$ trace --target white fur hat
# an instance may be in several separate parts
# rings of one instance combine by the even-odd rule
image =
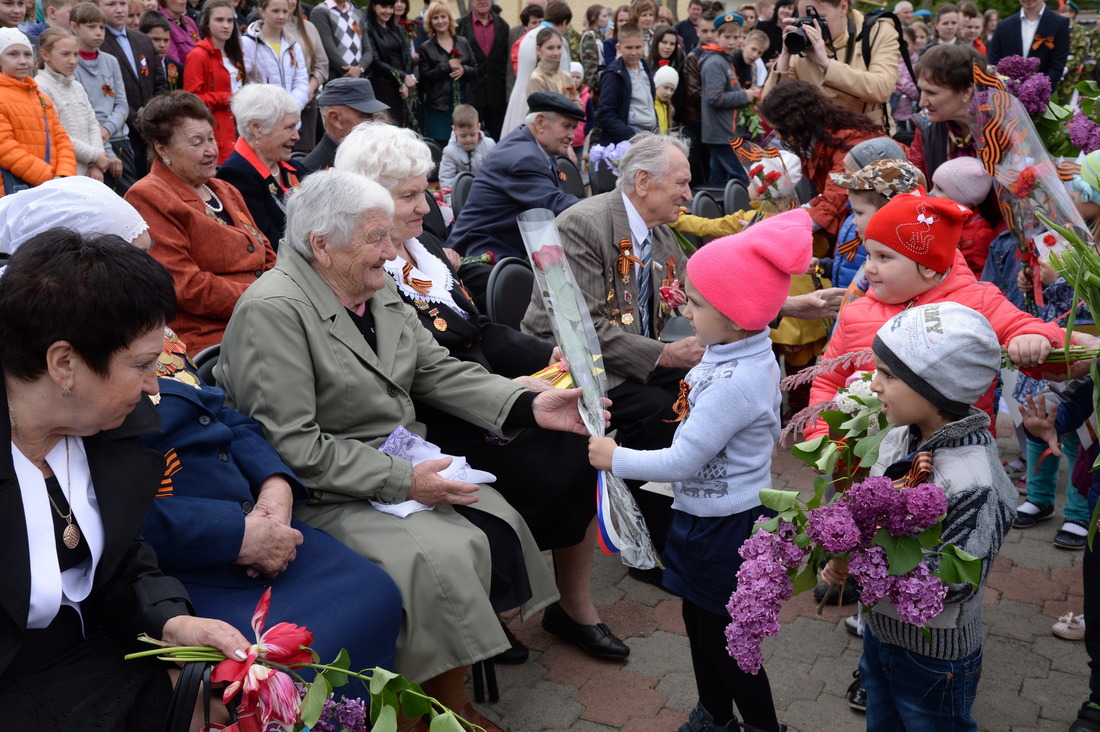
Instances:
[[[670,85],[674,88],[678,87],[679,81],[679,75],[675,68],[668,66],[664,66],[657,69],[654,75],[654,86],[659,87],[666,84]]]

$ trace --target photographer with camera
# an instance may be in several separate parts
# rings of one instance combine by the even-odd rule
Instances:
[[[776,85],[788,79],[800,79],[819,87],[826,97],[847,109],[868,116],[888,133],[892,132],[888,101],[897,83],[899,52],[899,31],[892,17],[876,17],[868,24],[861,13],[850,7],[849,0],[797,0],[795,17],[783,20],[783,48],[764,88],[765,97]]]

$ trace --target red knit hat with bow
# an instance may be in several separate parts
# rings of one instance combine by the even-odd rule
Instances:
[[[910,259],[929,268],[938,273],[944,273],[952,266],[964,224],[973,213],[968,208],[948,199],[899,193],[873,215],[867,226],[864,239],[877,241]]]
[[[776,318],[790,289],[792,275],[807,273],[811,260],[812,238],[812,221],[804,209],[798,208],[758,222],[742,232],[712,241],[693,254],[688,261],[687,271],[690,281],[703,298],[742,329],[761,330]]]

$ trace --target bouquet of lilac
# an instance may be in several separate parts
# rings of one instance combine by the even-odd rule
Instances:
[[[737,587],[726,607],[732,619],[726,631],[728,651],[746,673],[758,673],[762,663],[760,645],[764,637],[778,635],[780,602],[817,585],[817,568],[828,557],[847,556],[849,572],[860,585],[860,598],[866,609],[885,599],[893,604],[901,620],[921,627],[941,613],[948,583],[977,583],[980,577],[980,560],[941,539],[941,523],[948,507],[943,489],[931,483],[896,486],[889,477],[867,477],[838,496],[833,502],[823,506],[824,483],[819,483],[812,499],[803,502],[796,491],[762,490],[761,503],[779,513],[777,517],[759,522],[752,537],[741,546],[740,553],[744,561],[738,573]]]

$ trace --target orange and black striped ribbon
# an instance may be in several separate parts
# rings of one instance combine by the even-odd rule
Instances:
[[[644,266],[641,260],[632,254],[632,244],[629,239],[624,238],[620,240],[619,247],[620,252],[618,262],[618,268],[619,274],[623,277],[628,277],[632,268],[632,264],[636,264],[641,267]]]
[[[676,423],[685,419],[689,412],[689,395],[691,388],[686,381],[681,380],[679,386],[679,392],[676,400],[672,408],[676,415],[676,419],[664,420],[667,423]]]
[[[932,474],[932,451],[920,451],[915,455],[909,472],[904,476],[894,481],[895,488],[913,487],[925,483],[929,482]]]
[[[427,294],[431,291],[432,281],[415,278],[411,276],[413,267],[411,263],[406,262],[402,269],[403,278],[405,283],[417,292],[421,294]]]
[[[862,242],[861,238],[857,235],[845,242],[837,246],[837,254],[844,257],[849,261],[853,261]]]
[[[172,476],[182,468],[180,461],[174,448],[171,448],[166,454],[166,469],[160,485],[157,492],[157,497],[168,497],[174,495],[174,486]]]
[[[1031,47],[1032,51],[1038,50],[1040,47],[1045,46],[1050,50],[1055,49],[1055,40],[1053,36],[1049,36],[1045,37],[1036,35]]]
[[[1073,162],[1065,161],[1057,164],[1057,169],[1060,180],[1067,182],[1073,179],[1074,176],[1081,174],[1081,165]]]

